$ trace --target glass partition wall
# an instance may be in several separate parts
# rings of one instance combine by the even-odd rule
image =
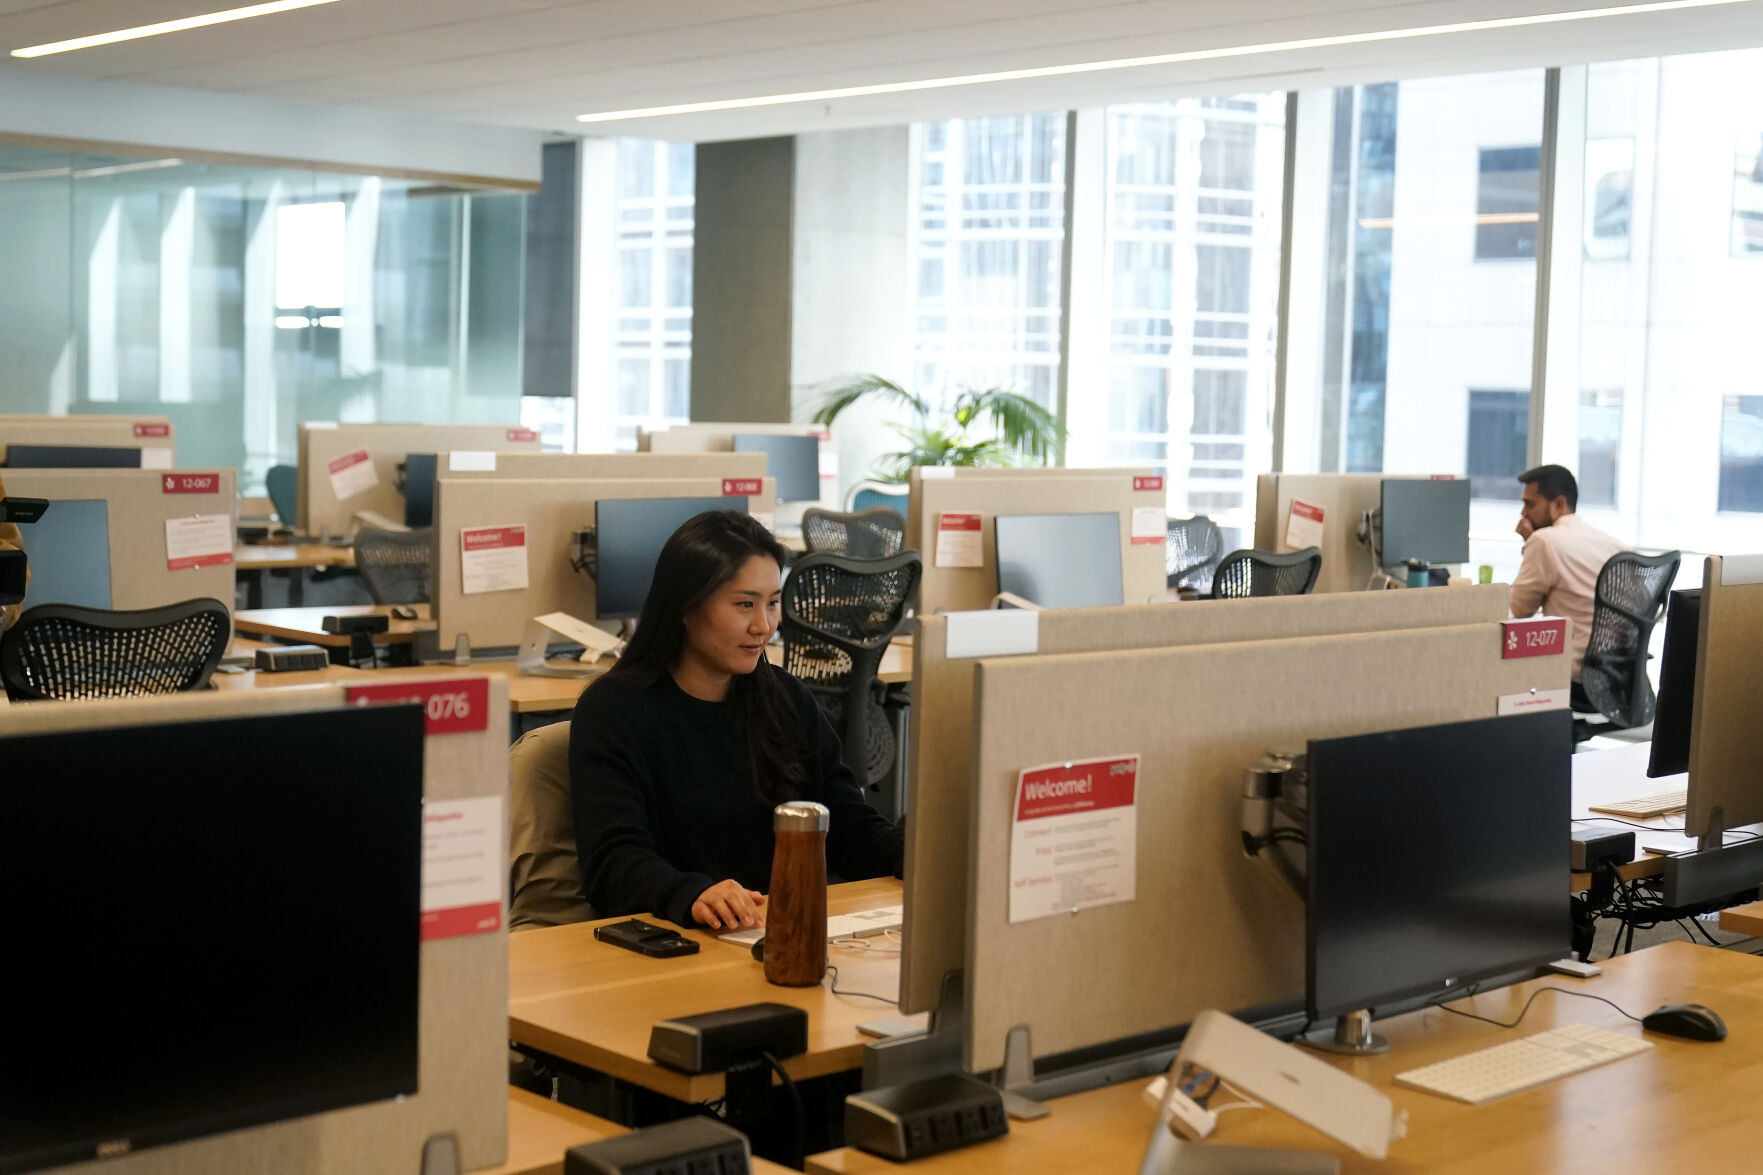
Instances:
[[[176,423],[181,464],[237,467],[243,493],[260,492],[265,469],[295,460],[295,424],[301,420],[518,422],[521,410],[520,337],[525,202],[521,194],[442,187],[401,179],[81,154],[0,145],[0,349],[0,412],[164,414]]]

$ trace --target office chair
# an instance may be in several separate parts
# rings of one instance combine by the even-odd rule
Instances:
[[[598,916],[584,896],[570,787],[569,764],[570,721],[563,720],[527,732],[509,748],[509,807],[510,851],[509,925],[512,930],[561,925],[591,920]]]
[[[880,506],[889,506],[904,513],[909,493],[908,485],[901,483],[892,483],[869,480],[855,482],[846,493],[844,507],[847,512],[860,512]]]
[[[211,598],[199,598],[163,607],[131,611],[115,611],[51,603],[27,609],[0,638],[0,678],[12,701],[93,699],[165,694],[206,688],[231,638],[231,618],[225,603]]]
[[[1576,736],[1589,737],[1599,729],[1625,729],[1647,725],[1652,721],[1657,700],[1646,669],[1652,630],[1663,616],[1667,598],[1681,562],[1680,552],[1672,551],[1652,557],[1626,551],[1612,556],[1600,571],[1594,597],[1593,619],[1581,673],[1581,686],[1587,701],[1606,721],[1598,727],[1576,720]]]
[[[355,567],[375,604],[410,604],[430,601],[433,528],[421,528],[405,532],[394,532],[363,527],[357,531],[354,543]]]
[[[1309,594],[1314,587],[1323,558],[1318,547],[1309,547],[1285,554],[1255,549],[1238,550],[1225,557],[1219,564],[1215,573],[1211,593],[1213,599],[1264,597]]]
[[[1219,527],[1206,516],[1198,515],[1187,519],[1168,519],[1165,550],[1166,562],[1166,587],[1189,591],[1198,595],[1207,595],[1211,592],[1215,573],[1222,554],[1222,537]]]
[[[841,737],[843,760],[863,787],[885,779],[896,751],[882,703],[883,692],[877,678],[879,664],[893,634],[899,629],[922,573],[921,557],[917,551],[904,551],[883,560],[862,560],[826,553],[809,553],[795,563],[783,587],[781,628],[785,669],[807,685]]]
[[[297,467],[287,465],[275,465],[268,469],[265,476],[266,493],[280,522],[289,529],[295,529],[297,525]]]
[[[879,506],[845,514],[812,507],[804,512],[802,521],[803,535],[808,551],[841,554],[860,559],[879,559],[896,554],[904,547],[906,522],[902,515],[891,507]]]

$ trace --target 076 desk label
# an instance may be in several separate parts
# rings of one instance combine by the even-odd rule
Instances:
[[[1544,617],[1504,621],[1501,654],[1503,660],[1563,654],[1566,650],[1566,619],[1557,617]]]
[[[488,724],[488,683],[487,678],[476,677],[463,679],[444,679],[428,682],[409,682],[380,685],[352,685],[346,688],[346,700],[353,705],[388,704],[414,702],[424,706],[426,734],[431,735],[485,731]]]

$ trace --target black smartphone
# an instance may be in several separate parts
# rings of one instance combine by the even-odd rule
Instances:
[[[674,957],[698,953],[700,947],[698,942],[684,937],[677,932],[636,919],[631,919],[623,922],[597,927],[594,931],[595,938],[651,957]]]

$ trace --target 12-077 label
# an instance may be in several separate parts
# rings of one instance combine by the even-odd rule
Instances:
[[[1502,637],[1502,659],[1513,659],[1564,654],[1566,650],[1566,619],[1557,617],[1540,617],[1504,621]]]

